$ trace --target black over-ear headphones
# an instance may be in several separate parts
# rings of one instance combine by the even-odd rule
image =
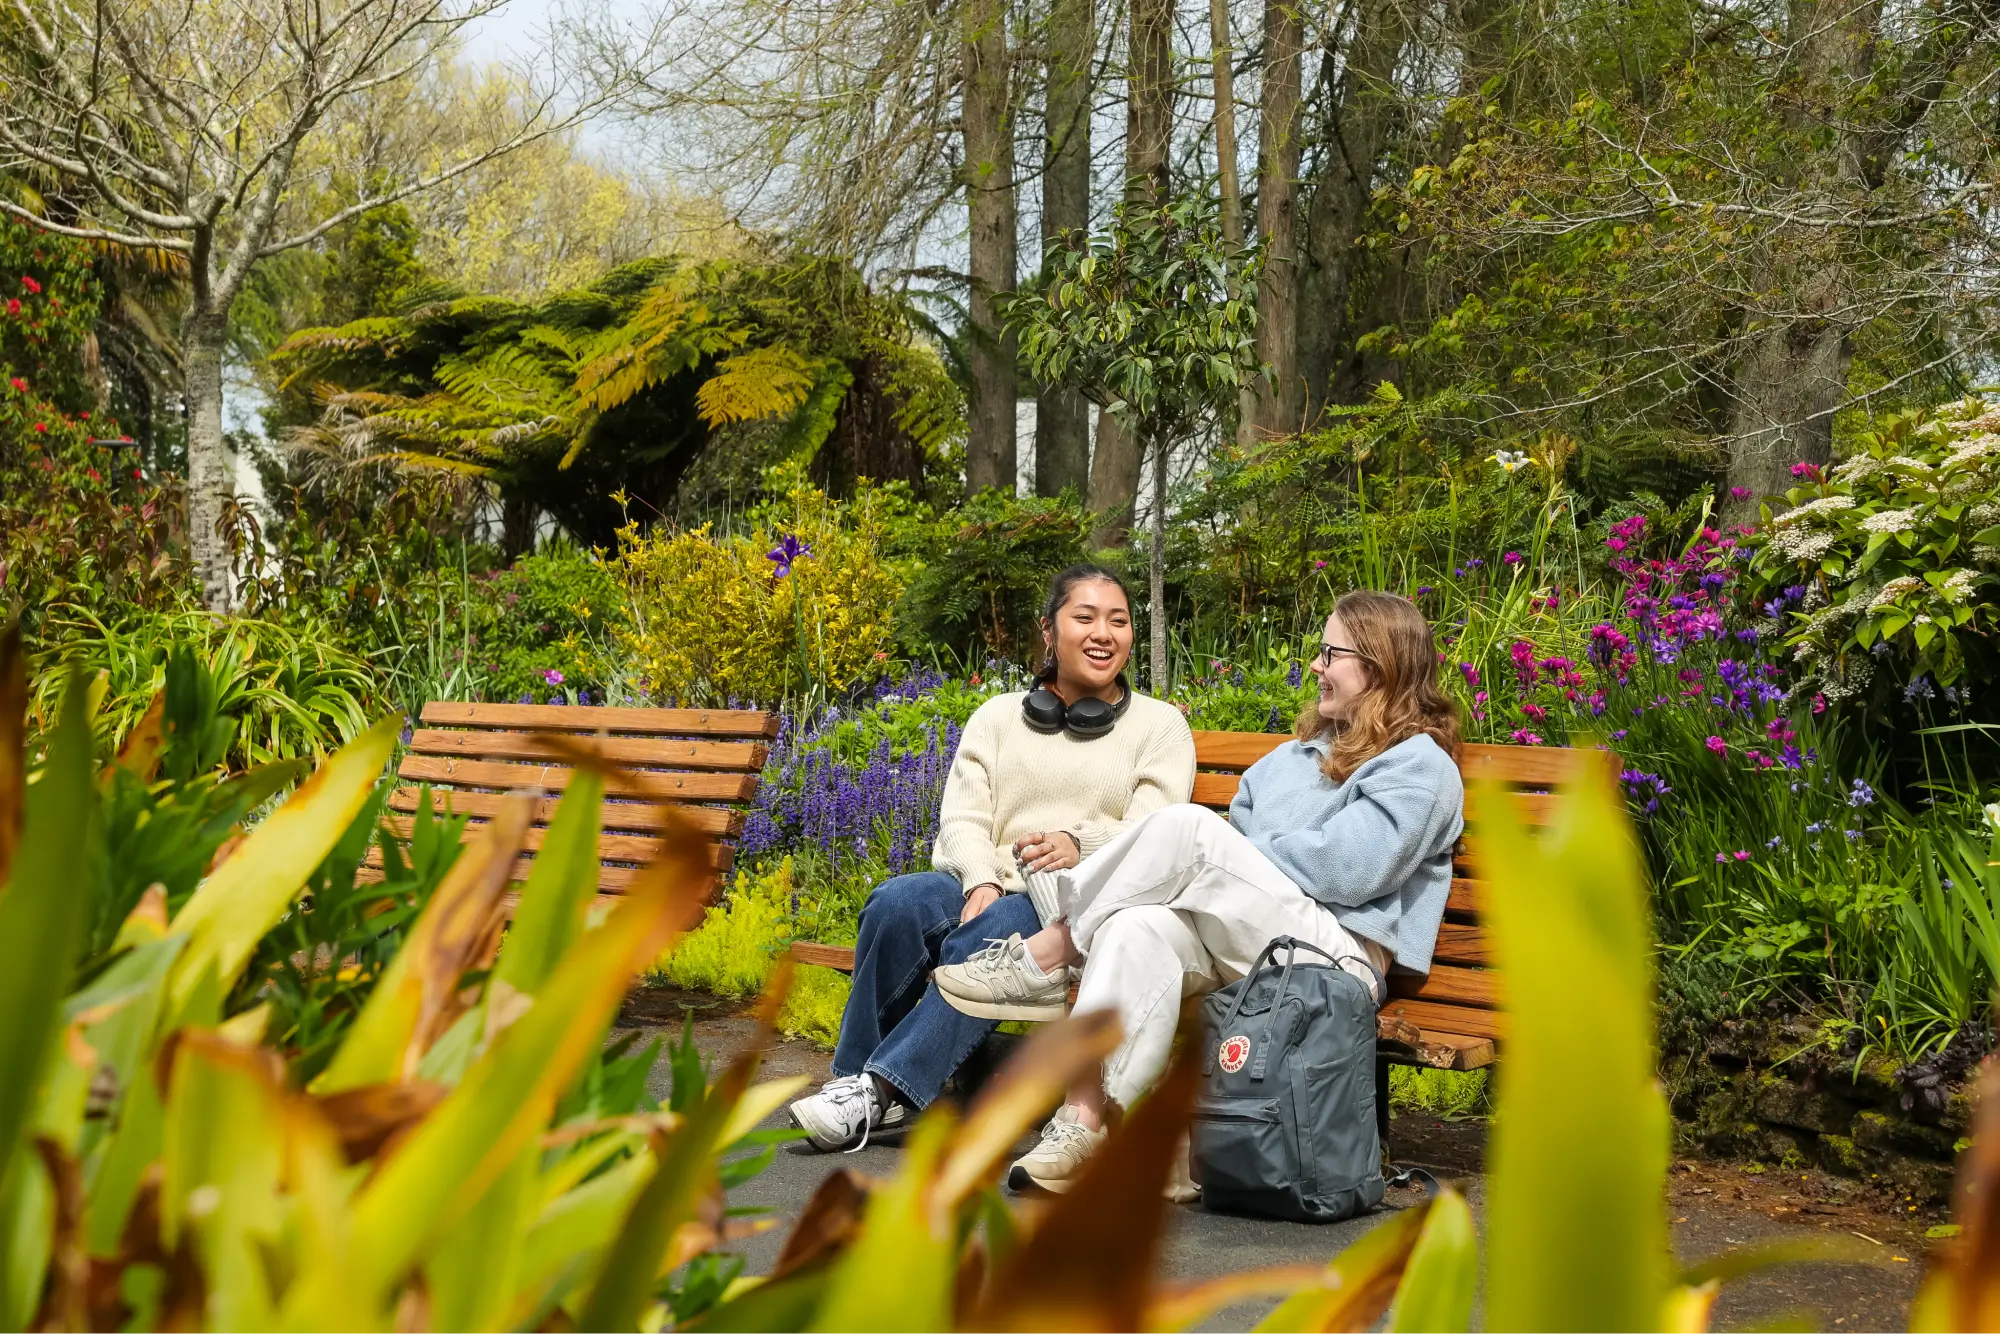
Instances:
[[[1024,697],[1022,707],[1024,721],[1033,730],[1047,735],[1062,731],[1081,740],[1091,740],[1111,732],[1128,707],[1132,693],[1128,682],[1120,678],[1121,693],[1115,704],[1093,697],[1084,697],[1069,705],[1042,683],[1054,677],[1050,671],[1037,679],[1037,684]]]

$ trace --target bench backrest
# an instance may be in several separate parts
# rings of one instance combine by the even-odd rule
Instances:
[[[760,711],[638,708],[435,702],[426,704],[397,775],[402,782],[389,799],[393,822],[406,834],[409,814],[417,809],[421,783],[431,786],[434,804],[479,823],[496,812],[503,793],[526,787],[557,794],[567,786],[572,770],[535,739],[538,734],[559,733],[574,737],[626,771],[607,778],[599,849],[599,892],[620,893],[656,850],[668,809],[676,810],[710,838],[711,894],[716,878],[732,864],[733,850],[725,841],[741,831],[744,804],[752,800],[779,718]],[[554,796],[539,799],[515,880],[524,880],[558,802]]]
[[[1468,797],[1467,836],[1457,848],[1451,892],[1428,977],[1393,972],[1383,1015],[1408,1021],[1429,1036],[1490,1042],[1502,1036],[1504,1023],[1479,913],[1486,887],[1474,877],[1469,842],[1476,839],[1475,814]],[[1554,809],[1553,787],[1577,779],[1577,754],[1565,749],[1467,743],[1461,748],[1460,767],[1469,787],[1477,779],[1495,780],[1512,791],[1521,820],[1535,828],[1547,824]],[[1237,789],[1242,771],[1291,738],[1283,735],[1195,731],[1197,771],[1193,801],[1225,812]],[[1449,1045],[1468,1048],[1473,1044],[1457,1040]]]

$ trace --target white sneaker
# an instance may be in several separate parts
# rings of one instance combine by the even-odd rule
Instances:
[[[901,1129],[908,1119],[908,1108],[898,1100],[879,1096],[873,1076],[865,1074],[830,1079],[818,1092],[790,1103],[789,1114],[794,1126],[807,1132],[809,1143],[826,1152],[854,1152],[864,1147],[873,1132]]]
[[[1008,1174],[1008,1185],[1017,1192],[1024,1192],[1036,1187],[1054,1193],[1065,1193],[1081,1174],[1085,1163],[1105,1142],[1108,1132],[1104,1130],[1090,1130],[1078,1122],[1074,1108],[1066,1104],[1057,1110],[1034,1149],[1013,1163]]]
[[[1067,1008],[1069,969],[1061,966],[1046,974],[1033,963],[1023,937],[1016,933],[1001,941],[994,941],[959,964],[940,966],[932,974],[945,1000],[961,1012],[978,1017],[1000,1020],[1045,1021],[1060,1019]]]

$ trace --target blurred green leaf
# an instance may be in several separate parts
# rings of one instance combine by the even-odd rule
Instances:
[[[1406,1331],[1469,1331],[1479,1272],[1478,1248],[1471,1208],[1459,1192],[1446,1186],[1431,1203],[1390,1311],[1388,1328],[1400,1334]]]
[[[1669,1278],[1663,1194],[1669,1155],[1670,1116],[1656,1076],[1650,926],[1643,869],[1603,751],[1577,748],[1554,825],[1538,838],[1524,830],[1509,796],[1490,784],[1477,790],[1479,870],[1489,886],[1487,913],[1509,1021],[1506,1065],[1492,1137],[1488,1214],[1488,1323],[1497,1328],[1576,1330],[1650,1329],[1658,1325]],[[1592,1097],[1577,1096],[1574,1066],[1581,1052],[1590,1054]]]

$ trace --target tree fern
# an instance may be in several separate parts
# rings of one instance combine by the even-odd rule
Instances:
[[[696,401],[703,419],[711,428],[730,423],[771,418],[790,413],[804,403],[815,382],[815,365],[790,347],[783,344],[749,349],[723,359],[697,392]]]

